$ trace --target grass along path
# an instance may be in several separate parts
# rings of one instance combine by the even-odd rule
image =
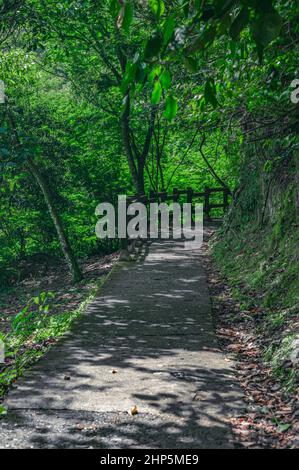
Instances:
[[[70,327],[74,320],[80,316],[86,306],[95,296],[114,266],[118,258],[117,254],[101,257],[94,257],[84,262],[83,267],[85,276],[84,281],[76,285],[72,283],[64,264],[60,263],[45,266],[41,264],[38,269],[34,269],[35,276],[29,276],[13,287],[4,289],[0,292],[1,310],[1,323],[0,338],[5,342],[6,355],[5,364],[0,364],[0,400],[4,398],[6,392],[32,363],[36,362]],[[1,409],[4,414],[5,409]]]

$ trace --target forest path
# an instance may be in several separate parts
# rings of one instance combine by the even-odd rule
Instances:
[[[232,371],[232,364],[219,350],[212,323],[210,302],[200,250],[184,250],[182,242],[158,241],[151,244],[143,259],[132,263],[123,263],[101,290],[100,295],[87,308],[85,313],[61,342],[55,346],[18,382],[18,387],[8,395],[5,405],[9,408],[8,416],[0,421],[0,446],[5,448],[82,448],[230,448],[234,446],[230,429],[229,417],[243,406],[240,392]],[[134,417],[127,413],[135,404],[140,412]]]

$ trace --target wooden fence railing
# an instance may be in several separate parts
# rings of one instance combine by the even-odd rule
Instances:
[[[192,204],[201,200],[203,203],[203,210],[206,218],[211,220],[211,210],[216,209],[221,209],[222,207],[224,213],[229,205],[229,199],[231,195],[230,191],[224,188],[207,188],[207,186],[203,192],[195,192],[192,188],[188,188],[185,190],[181,190],[174,188],[172,192],[162,191],[158,193],[150,191],[148,196],[146,195],[140,195],[127,196],[127,201],[126,199],[127,206],[134,202],[141,202],[146,205],[153,202],[158,202],[158,203],[170,201],[177,202],[187,202]],[[135,245],[137,242],[142,243],[142,240],[132,239],[128,237],[121,239],[121,247],[122,247],[120,260],[127,261],[130,259],[130,252],[135,249]],[[218,193],[222,194],[222,203],[212,201],[213,195]],[[132,216],[126,216],[128,223]],[[193,205],[192,211],[193,213],[194,206]]]
[[[185,190],[179,190],[178,188],[174,188],[172,192],[162,191],[158,193],[151,190],[148,196],[146,195],[139,196],[137,195],[127,197],[128,204],[134,201],[139,201],[147,205],[153,202],[168,202],[166,201],[180,202],[181,197],[184,196],[186,200],[185,202],[192,204],[196,201],[203,200],[203,210],[206,218],[211,219],[211,210],[216,209],[222,208],[224,213],[226,211],[229,205],[229,198],[231,195],[230,191],[224,188],[210,188],[206,187],[203,192],[196,192],[190,187]],[[222,193],[222,203],[216,202],[218,203],[213,202],[212,199],[213,195],[218,193]]]

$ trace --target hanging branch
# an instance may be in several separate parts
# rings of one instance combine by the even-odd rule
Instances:
[[[206,157],[203,152],[203,147],[205,143],[206,139],[205,133],[204,135],[203,133],[203,138],[200,146],[199,151],[211,174],[228,193],[229,191],[229,194],[232,194],[230,189],[222,180],[218,175]]]
[[[155,184],[153,180],[152,175],[151,176],[147,163],[145,167],[145,168],[150,181],[151,186],[156,193],[158,190],[158,189]]]
[[[167,191],[175,174],[181,165],[182,165],[186,158],[193,145],[194,142],[199,131],[199,128],[197,128],[195,133],[190,143],[181,160],[175,168],[172,173],[169,180],[167,185],[166,190]]]

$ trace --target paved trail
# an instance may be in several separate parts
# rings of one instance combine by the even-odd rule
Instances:
[[[69,448],[233,448],[229,419],[233,412],[242,406],[240,394],[229,362],[219,350],[213,329],[208,291],[199,251],[184,251],[180,242],[164,241],[151,244],[145,258],[136,262],[123,265],[104,286],[99,297],[90,304],[85,313],[77,322],[70,333],[19,381],[17,389],[11,392],[5,402],[10,411],[7,418],[0,420],[0,447]],[[136,404],[140,413],[133,417],[127,413]]]

